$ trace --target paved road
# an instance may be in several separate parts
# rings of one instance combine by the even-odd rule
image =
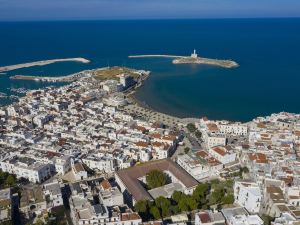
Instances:
[[[186,136],[189,140],[192,146],[191,149],[194,150],[198,150],[202,148],[199,140],[191,135],[190,133],[186,133]]]

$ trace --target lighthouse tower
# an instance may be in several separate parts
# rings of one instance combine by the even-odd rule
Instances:
[[[195,49],[194,48],[194,52],[191,54],[191,58],[197,58],[198,56]]]

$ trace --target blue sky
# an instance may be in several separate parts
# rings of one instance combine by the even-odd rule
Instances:
[[[276,17],[300,17],[300,0],[0,0],[0,21],[23,20],[57,20],[90,19],[149,19],[172,18],[220,18]]]

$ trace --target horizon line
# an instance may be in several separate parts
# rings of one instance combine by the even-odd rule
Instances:
[[[21,22],[78,22],[83,21],[81,22],[87,21],[85,22],[100,21],[156,21],[161,20],[159,21],[176,20],[243,20],[243,19],[247,20],[254,19],[252,20],[259,19],[300,19],[300,16],[287,16],[279,17],[273,16],[275,17],[218,17],[205,17],[185,18],[123,18],[125,19],[119,18],[101,18],[103,19],[97,18],[80,18],[52,19],[38,19],[10,20],[0,20],[0,23]]]

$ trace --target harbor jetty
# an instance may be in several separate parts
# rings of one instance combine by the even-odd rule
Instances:
[[[195,49],[194,52],[190,55],[192,56],[187,56],[167,55],[132,55],[128,57],[131,58],[173,58],[175,59],[171,62],[174,64],[203,64],[208,65],[217,66],[225,68],[232,68],[237,67],[240,65],[238,63],[232,60],[227,60],[213,59],[201,57],[199,57]]]
[[[61,59],[45,60],[33,62],[20,64],[12,65],[8,66],[0,67],[0,72],[5,72],[14,70],[24,68],[36,66],[42,66],[52,64],[58,62],[68,62],[68,61],[72,62],[89,63],[90,61],[90,60],[83,58],[64,58],[66,59]]]
[[[90,77],[91,75],[90,71],[88,70],[84,71],[64,76],[55,77],[51,76],[35,76],[19,75],[11,76],[10,79],[15,80],[31,80],[35,81],[52,82],[72,82],[80,79],[86,77]]]
[[[171,55],[131,55],[127,57],[132,58],[180,58],[185,56]]]

